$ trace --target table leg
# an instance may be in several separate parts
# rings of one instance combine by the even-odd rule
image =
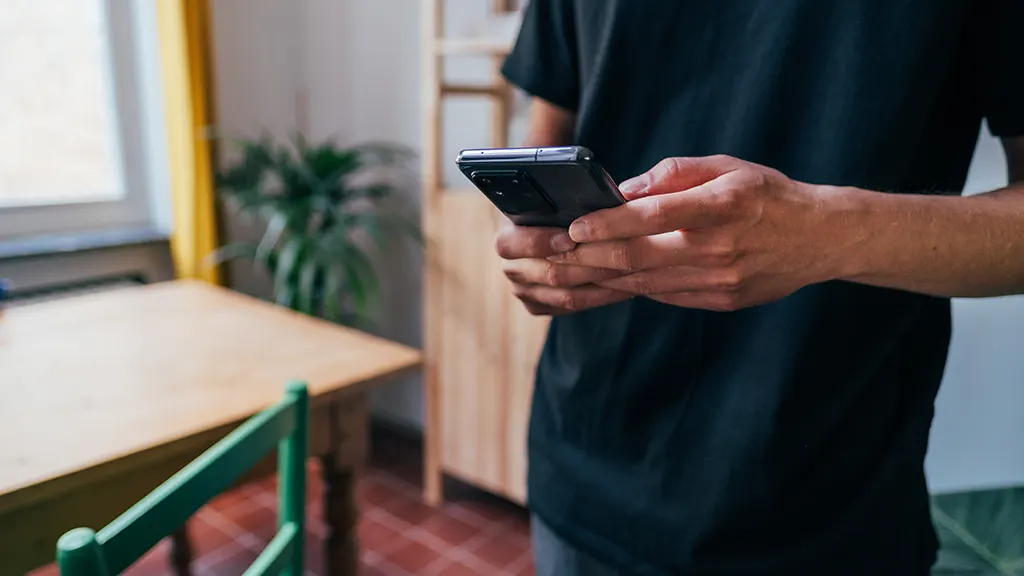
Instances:
[[[191,576],[190,566],[192,558],[192,550],[186,524],[172,534],[171,539],[170,561],[173,572],[176,576]]]
[[[327,530],[327,536],[324,543],[325,549],[324,560],[327,576],[357,576],[359,561],[359,551],[356,531],[357,527],[358,513],[355,494],[356,486],[356,474],[353,468],[340,465],[332,454],[321,456],[323,487],[324,520]]]

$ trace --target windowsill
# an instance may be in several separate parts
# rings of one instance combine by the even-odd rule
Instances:
[[[0,261],[80,252],[164,242],[168,240],[168,234],[148,227],[86,231],[11,239],[0,239]]]

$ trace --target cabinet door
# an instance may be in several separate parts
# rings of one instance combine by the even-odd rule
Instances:
[[[501,215],[479,194],[451,193],[441,196],[438,225],[433,240],[438,244],[433,252],[442,256],[430,265],[439,267],[441,312],[436,317],[441,326],[438,350],[438,385],[442,431],[442,462],[446,471],[489,490],[505,494],[506,462],[506,370],[508,342],[512,339],[507,321],[507,283],[502,272],[500,260],[493,249],[493,241]]]
[[[526,474],[527,470],[526,447],[526,437],[531,406],[535,372],[540,353],[548,330],[549,320],[544,317],[536,317],[529,314],[518,300],[510,294],[507,300],[509,325],[508,355],[506,389],[506,458],[507,464],[505,484],[507,498],[522,504],[526,503]]]
[[[440,277],[441,310],[435,317],[440,324],[438,354],[438,385],[442,434],[441,452],[444,469],[455,476],[517,502],[525,502],[526,437],[535,368],[547,326],[547,319],[530,316],[511,292],[493,247],[493,239],[503,217],[479,194],[452,193],[442,196],[434,252],[441,257],[433,263]]]

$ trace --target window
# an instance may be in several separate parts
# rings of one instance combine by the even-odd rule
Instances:
[[[121,227],[139,227],[150,223],[154,146],[149,144],[162,137],[162,103],[150,83],[158,74],[155,21],[145,2],[118,0],[5,0],[0,15],[0,132],[0,238]]]

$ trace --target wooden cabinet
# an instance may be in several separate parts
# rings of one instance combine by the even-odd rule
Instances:
[[[424,207],[423,222],[427,237],[425,302],[426,394],[427,399],[425,499],[435,505],[443,499],[442,478],[445,473],[517,502],[525,502],[526,436],[535,367],[547,328],[547,319],[531,317],[510,292],[492,241],[504,217],[466,181],[461,188],[446,188],[442,168],[442,103],[447,96],[474,96],[488,99],[491,105],[491,143],[497,147],[508,146],[510,93],[497,72],[510,44],[509,39],[450,39],[444,35],[445,0],[424,0],[423,88],[425,123],[423,150]],[[490,58],[493,71],[486,84],[454,85],[445,82],[444,66],[447,58],[456,55]],[[494,13],[513,13],[517,8],[506,0],[495,0]]]

